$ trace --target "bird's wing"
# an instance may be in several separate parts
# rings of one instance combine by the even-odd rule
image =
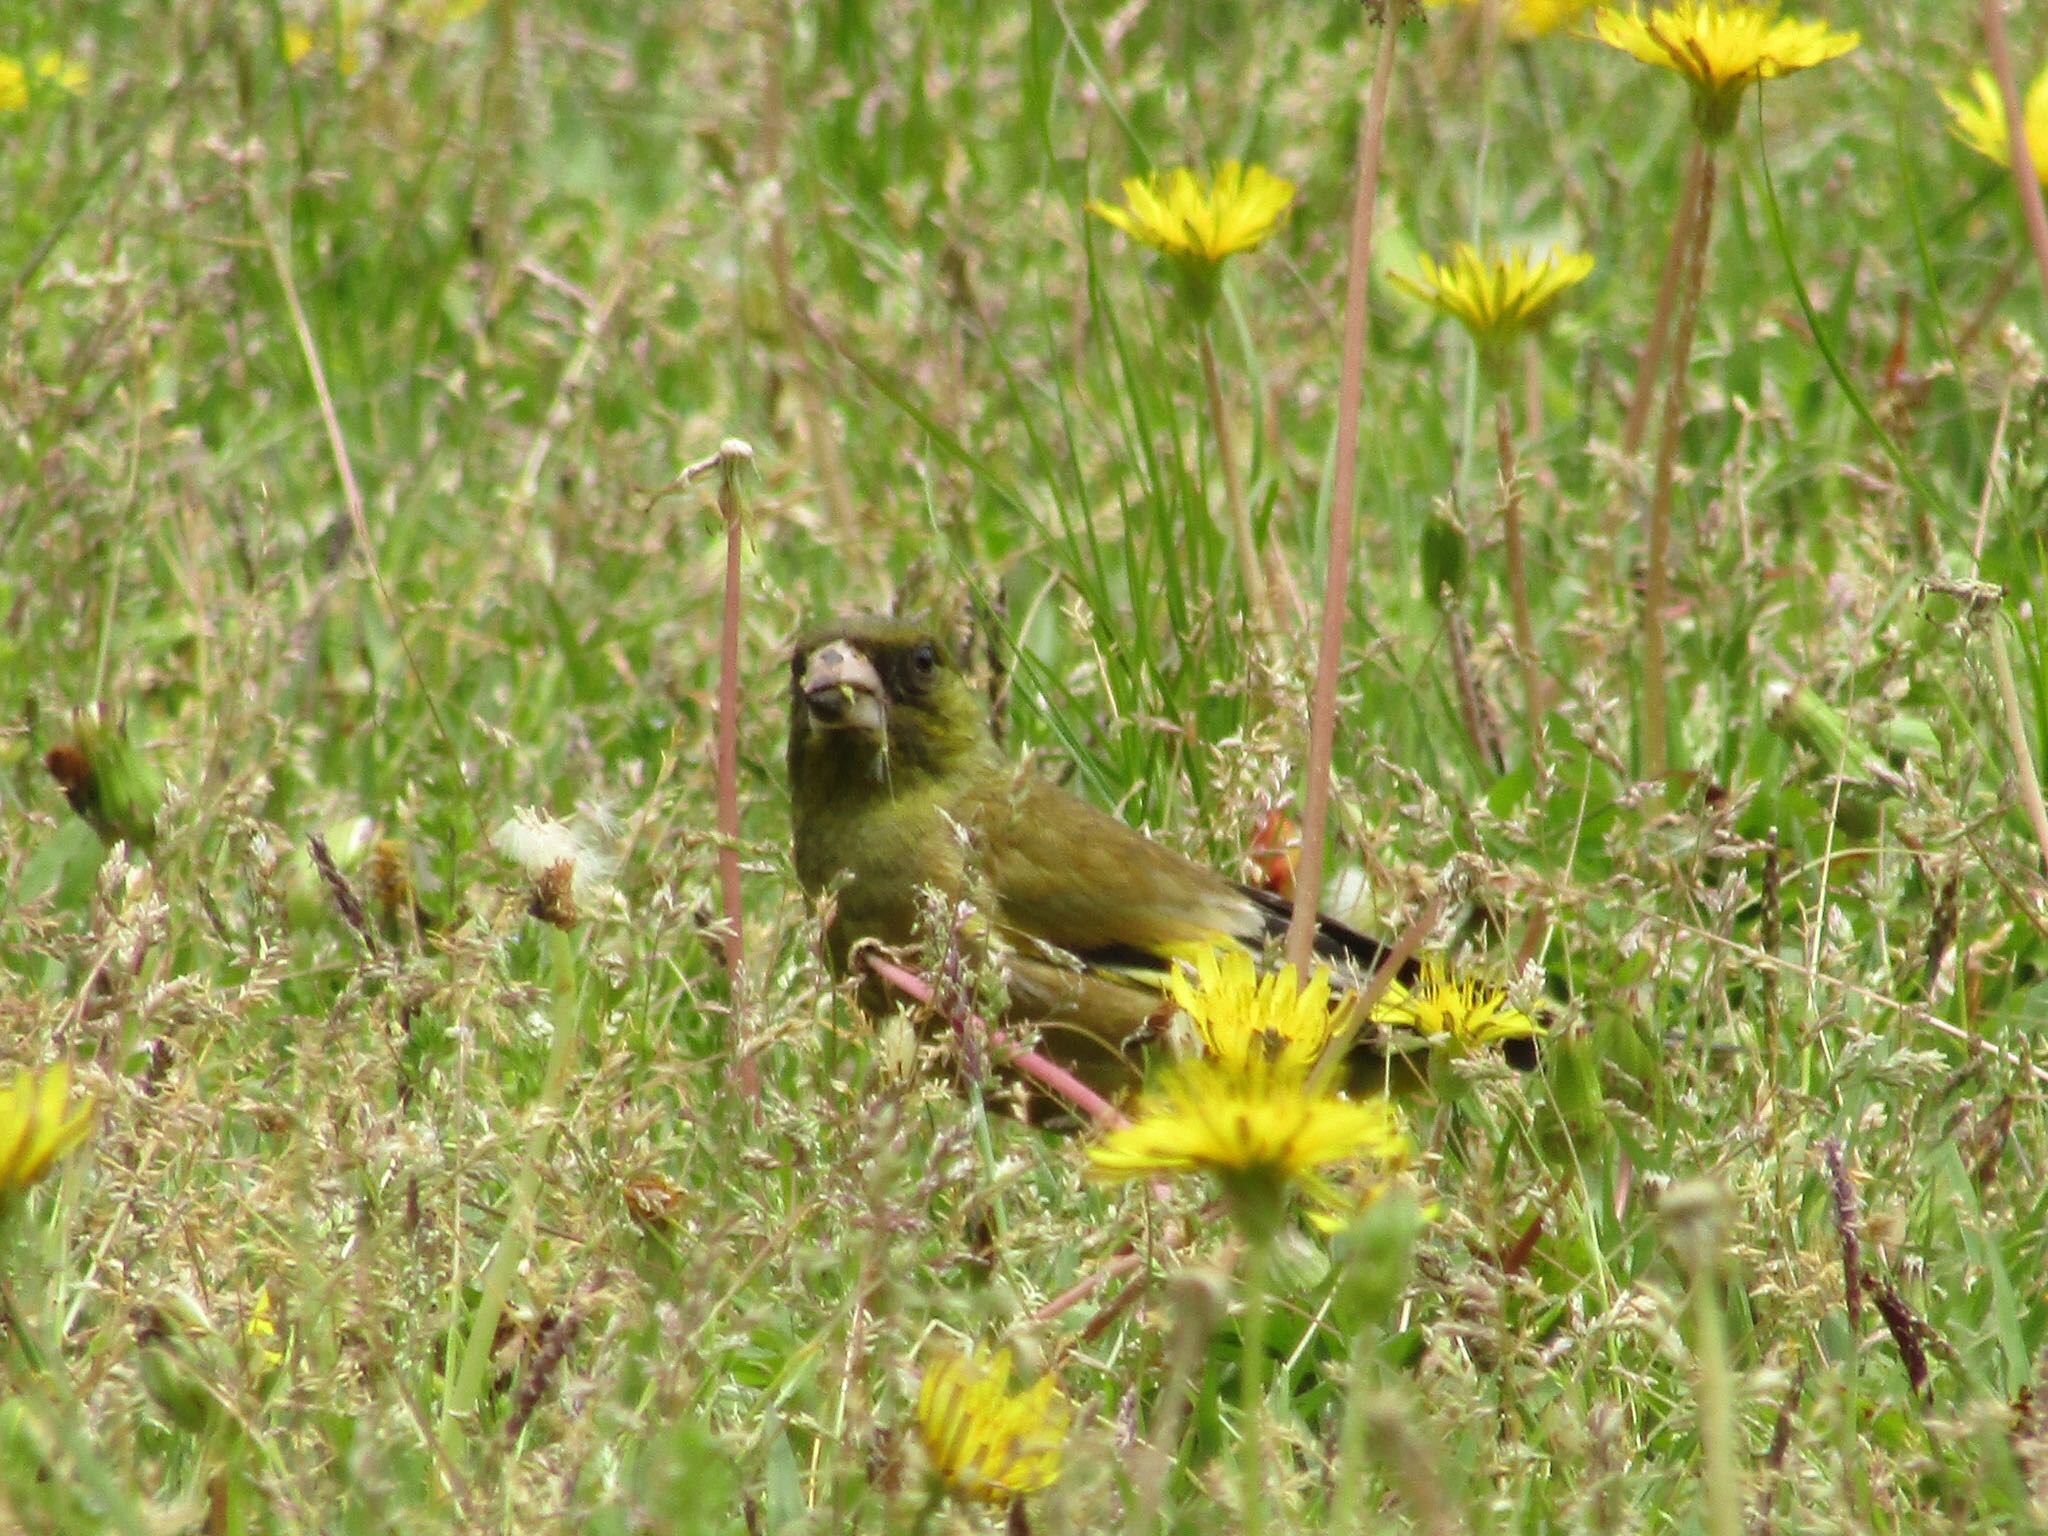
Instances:
[[[1000,921],[1006,928],[1096,962],[1159,968],[1201,946],[1254,943],[1263,928],[1255,908],[1231,882],[1034,774],[1018,777],[1002,804],[983,807],[980,823],[987,831],[987,861]]]
[[[990,869],[1000,925],[1021,935],[1069,952],[1094,965],[1153,975],[1201,949],[1220,947],[1263,951],[1284,935],[1292,915],[1291,903],[1276,895],[1237,884],[1146,836],[1035,774],[1018,779],[1004,806],[982,808],[984,817],[1002,817],[1001,833],[988,839]],[[1318,920],[1316,956],[1335,970],[1340,985],[1364,986],[1386,953],[1378,942],[1329,918]]]
[[[965,808],[981,833],[982,875],[993,901],[992,922],[1006,949],[1013,1016],[1037,1022],[1053,1048],[1085,1062],[1103,1086],[1136,1069],[1127,1048],[1151,1036],[1162,1023],[1163,979],[1174,964],[1205,950],[1237,948],[1270,960],[1294,913],[1288,900],[1234,882],[1172,850],[1043,779],[1028,774],[1004,789],[1002,801]],[[1396,1060],[1427,1045],[1427,1038],[1404,1026],[1418,968],[1411,960],[1382,991],[1369,1026],[1354,1039],[1350,1057],[1354,1087],[1379,1089],[1416,1070]],[[1386,946],[1338,921],[1318,918],[1315,959],[1330,968],[1338,991],[1366,989],[1388,955]],[[1527,1041],[1509,1041],[1508,1058],[1517,1066],[1534,1065]],[[1092,1054],[1076,1055],[1092,1040]]]

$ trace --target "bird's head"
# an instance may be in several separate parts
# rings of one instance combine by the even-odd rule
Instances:
[[[807,787],[856,792],[863,783],[899,791],[918,779],[945,780],[977,765],[994,751],[983,704],[963,674],[954,649],[930,626],[908,619],[855,616],[809,632],[796,643],[791,660],[789,764],[793,787],[801,794]]]

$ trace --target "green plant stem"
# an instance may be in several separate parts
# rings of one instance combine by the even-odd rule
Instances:
[[[1240,1369],[1240,1426],[1241,1532],[1254,1536],[1263,1528],[1263,1452],[1265,1401],[1265,1364],[1267,1239],[1248,1232],[1242,1273],[1241,1290],[1244,1309],[1244,1330]]]
[[[1675,341],[1658,448],[1653,492],[1649,506],[1643,618],[1642,696],[1640,716],[1643,777],[1654,780],[1664,777],[1668,767],[1666,655],[1664,613],[1669,597],[1668,578],[1672,504],[1678,442],[1685,420],[1687,376],[1711,235],[1717,152],[1702,139],[1696,163],[1697,174],[1687,180],[1692,195],[1690,242],[1680,281]]]
[[[1691,1278],[1696,1332],[1697,1390],[1700,1419],[1706,1523],[1710,1536],[1741,1536],[1741,1493],[1735,1460],[1733,1394],[1720,1304],[1712,1263],[1701,1263]]]
[[[1540,765],[1543,759],[1543,685],[1535,646],[1534,629],[1528,594],[1521,517],[1521,494],[1508,393],[1503,387],[1495,391],[1497,445],[1507,577],[1518,657],[1523,675],[1527,745],[1533,762]]]
[[[1286,938],[1286,955],[1304,982],[1309,978],[1323,873],[1338,682],[1347,599],[1356,487],[1357,443],[1365,354],[1368,283],[1373,233],[1373,218],[1393,72],[1396,30],[1405,12],[1404,0],[1386,0],[1358,153],[1358,175],[1350,231],[1336,445],[1330,504],[1330,533],[1316,673],[1311,698],[1308,756],[1305,770],[1300,858],[1296,878],[1296,901]]]
[[[514,1279],[531,1242],[541,1173],[570,1070],[580,1043],[580,985],[576,952],[570,933],[550,926],[548,932],[553,988],[553,1034],[534,1125],[528,1136],[504,1231],[484,1271],[481,1293],[466,1336],[457,1374],[448,1392],[441,1421],[441,1443],[451,1450],[466,1419],[474,1412],[490,1361],[492,1344]]]
[[[799,291],[786,213],[787,198],[772,198],[767,219],[768,262],[781,322],[781,355],[787,363],[817,484],[830,509],[834,525],[843,528],[856,527],[859,516],[840,457],[838,428],[827,405],[810,352],[806,307]],[[763,180],[785,185],[792,173],[784,164],[789,114],[786,70],[792,47],[788,0],[760,0],[757,19],[761,37],[763,73],[759,125],[756,135],[759,174]]]
[[[1374,1391],[1374,1374],[1368,1369],[1377,1340],[1377,1329],[1361,1329],[1353,1342],[1350,1380],[1347,1386],[1344,1413],[1339,1433],[1337,1469],[1328,1530],[1339,1533],[1364,1530],[1369,1405]]]
[[[2018,790],[2044,863],[2048,868],[2048,806],[2044,801],[2004,635],[2002,615],[1993,615],[1987,629],[2007,742],[2013,756],[2013,769]]]
[[[1209,415],[1221,475],[1224,481],[1232,535],[1247,607],[1256,633],[1271,635],[1273,624],[1270,603],[1243,486],[1234,455],[1213,341],[1208,324],[1201,327],[1199,345]]]
[[[107,1450],[95,1442],[58,1333],[47,1316],[50,1293],[46,1259],[27,1223],[26,1192],[0,1192],[0,1382],[7,1383],[5,1399],[41,1430],[68,1461],[72,1477],[93,1490],[107,1516],[108,1526],[139,1536],[150,1528],[132,1493],[112,1476]],[[4,1491],[0,1491],[0,1517],[10,1513]]]

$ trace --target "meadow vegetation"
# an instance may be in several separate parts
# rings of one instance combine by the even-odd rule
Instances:
[[[938,599],[972,620],[1006,745],[1099,803],[1243,879],[1271,873],[1273,812],[1297,818],[1332,508],[1348,232],[1377,9],[1356,4],[558,0],[63,0],[0,13],[0,1530],[28,1532],[1575,1531],[2022,1531],[2048,1526],[2048,825],[2036,781],[2048,754],[2048,302],[2012,175],[1968,129],[1987,52],[1974,5],[1818,0],[1803,12],[1861,43],[1742,95],[1703,192],[1686,84],[1534,2],[1425,10],[1397,35],[1374,237],[1351,582],[1337,699],[1327,902],[1387,936],[1434,912],[1426,946],[1547,1021],[1538,1069],[1448,1052],[1403,1104],[1414,1156],[1355,1220],[1256,1222],[1199,1180],[1091,1179],[1087,1137],[1030,1126],[947,1030],[865,1018],[829,973],[790,866],[783,747],[790,637],[833,613]],[[1202,294],[1106,217],[1125,179],[1228,160],[1294,183],[1292,206]],[[726,963],[714,751],[725,540],[716,475],[682,475],[740,438],[739,971]],[[1574,258],[1542,325],[1474,341],[1431,300],[1458,242]],[[1712,197],[1681,400],[1629,420],[1676,216]],[[1016,1436],[1017,1502],[951,1498],[974,1458],[919,1431],[919,1402]],[[2009,17],[2021,91],[2048,61],[2048,15]]]

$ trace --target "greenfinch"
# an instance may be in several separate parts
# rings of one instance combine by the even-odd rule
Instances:
[[[1106,1094],[1135,1087],[1142,1073],[1139,1045],[1158,1034],[1170,969],[1210,949],[1266,955],[1288,928],[1292,906],[1278,895],[1233,881],[1150,838],[1047,779],[1006,759],[995,741],[981,700],[942,634],[917,620],[856,616],[805,634],[791,658],[788,753],[795,869],[803,888],[824,919],[827,954],[837,974],[848,974],[857,944],[911,947],[936,896],[973,910],[971,942],[999,965],[1008,999],[1005,1023],[1036,1032],[1039,1049]],[[1384,945],[1332,919],[1321,918],[1314,951],[1340,990],[1363,989],[1386,955]],[[1351,1064],[1353,1081],[1380,1080],[1396,1047],[1427,1043],[1399,1026],[1408,992],[1397,983],[1358,1037]],[[1533,1063],[1532,1025],[1506,1042],[1511,1061]],[[863,1006],[880,1007],[886,997],[870,977],[863,989]]]

